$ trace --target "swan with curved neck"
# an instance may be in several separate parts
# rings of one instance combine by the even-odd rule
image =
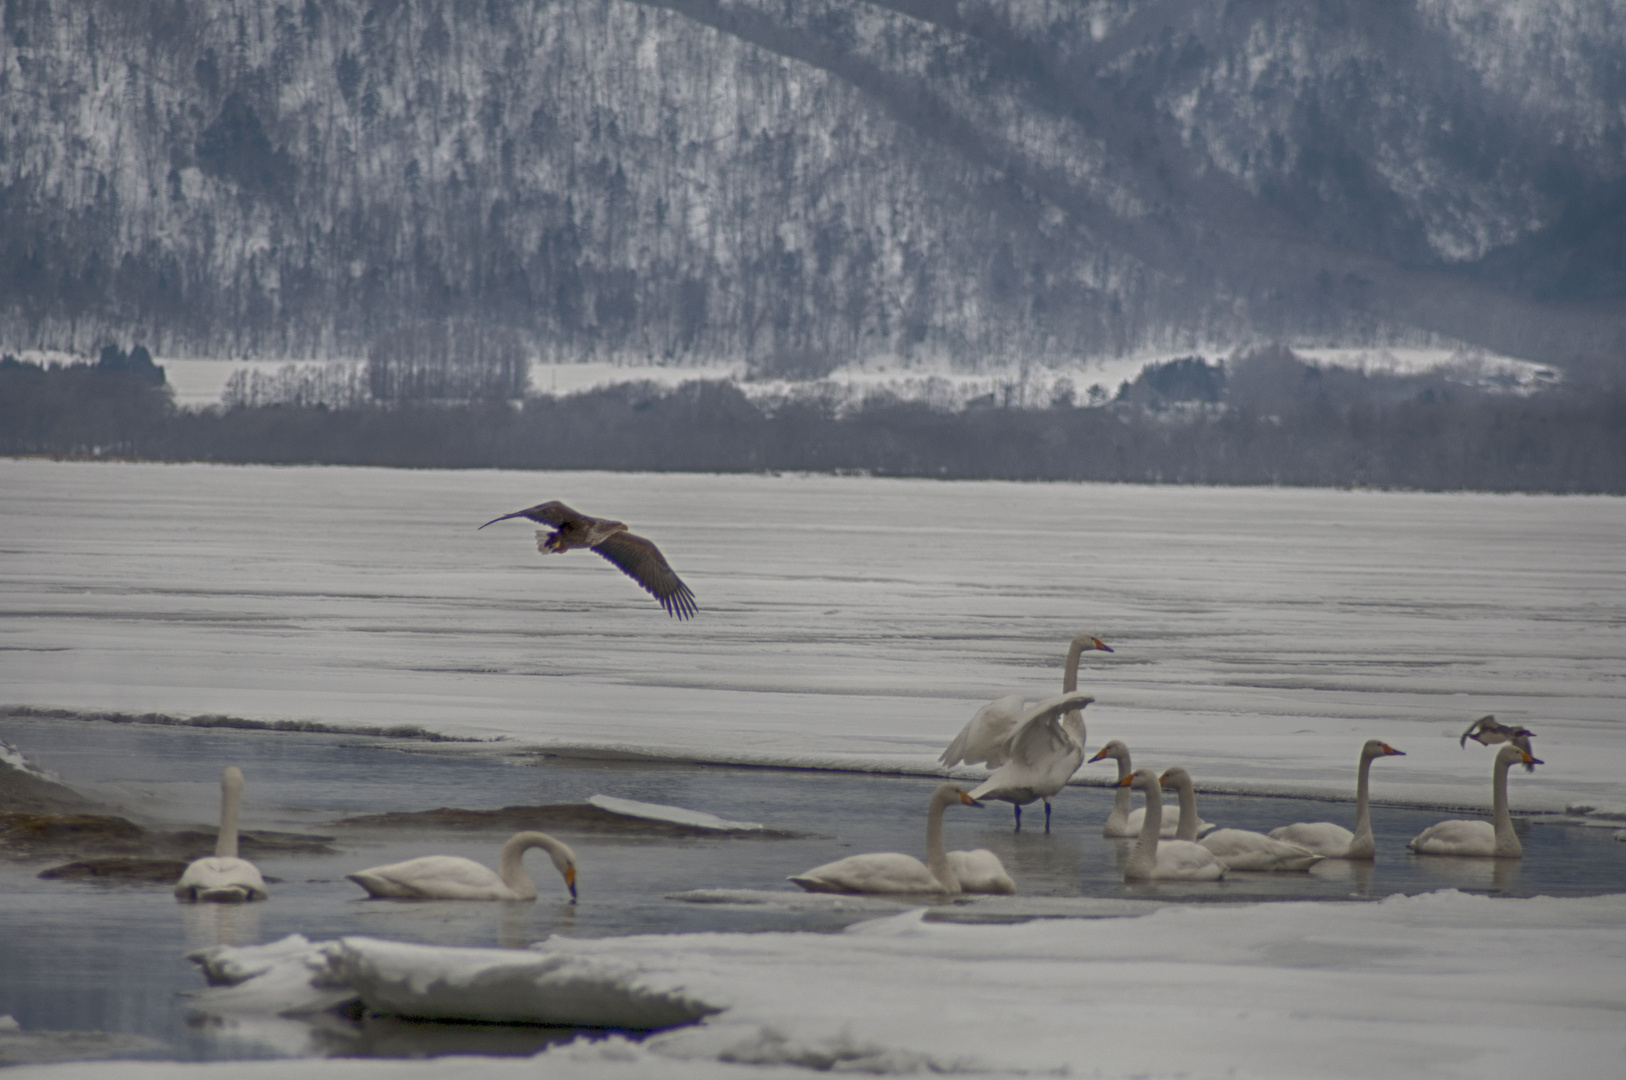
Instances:
[[[819,866],[787,879],[809,892],[871,893],[936,893],[956,895],[966,890],[957,876],[943,837],[943,813],[949,805],[957,803],[974,806],[982,805],[963,790],[951,783],[941,783],[934,790],[928,806],[926,837],[927,862],[899,853],[877,853],[854,855]],[[992,852],[955,853],[992,856]]]
[[[955,737],[939,757],[944,766],[985,764],[989,769],[998,769],[1010,759],[1010,743],[1027,716],[1023,698],[1013,693],[983,705]],[[1096,636],[1081,632],[1072,639],[1064,666],[1062,694],[1076,693],[1080,658],[1085,651],[1115,652]],[[1065,721],[1069,732],[1081,748],[1085,741],[1085,728],[1081,712],[1074,711]],[[1014,803],[1017,828],[1020,829],[1020,803]],[[1050,812],[1048,796],[1040,796],[1045,799],[1047,826]]]
[[[1449,820],[1432,825],[1410,841],[1407,846],[1415,853],[1431,855],[1484,856],[1515,858],[1522,856],[1522,846],[1514,830],[1508,803],[1507,774],[1512,763],[1523,763],[1528,769],[1542,762],[1520,746],[1509,743],[1499,751],[1493,764],[1493,802],[1492,821],[1476,820]]]
[[[1132,838],[1139,835],[1145,812],[1144,808],[1132,808],[1131,790],[1121,782],[1134,772],[1129,749],[1122,741],[1114,739],[1105,744],[1089,761],[1093,763],[1109,759],[1117,761],[1119,785],[1114,795],[1113,807],[1103,827],[1102,836],[1110,838]],[[1165,816],[1160,837],[1166,839],[1176,838],[1178,831],[1178,820]],[[1216,827],[1198,817],[1195,824],[1196,832],[1189,839],[1203,836]]]
[[[1370,860],[1375,858],[1375,844],[1370,822],[1369,774],[1372,761],[1379,757],[1405,755],[1382,740],[1372,739],[1363,744],[1358,770],[1355,827],[1353,832],[1332,822],[1297,823],[1272,829],[1268,837],[1297,844],[1327,858]]]
[[[1271,838],[1255,831],[1236,829],[1217,829],[1197,841],[1197,816],[1194,784],[1188,771],[1182,767],[1171,767],[1160,776],[1160,786],[1174,789],[1178,795],[1180,808],[1176,839],[1188,841],[1195,840],[1223,861],[1229,871],[1306,871],[1324,858],[1299,845]]]
[[[542,832],[528,831],[515,834],[502,847],[497,871],[464,857],[442,855],[421,857],[347,874],[347,878],[364,888],[373,898],[474,900],[489,901],[535,900],[538,888],[523,866],[524,853],[536,847],[546,850],[570,891],[571,903],[577,902],[575,854],[567,845]]]
[[[1026,715],[1006,743],[1008,758],[989,778],[970,792],[973,798],[988,798],[1011,802],[1015,808],[1016,830],[1020,830],[1021,806],[1041,798],[1045,806],[1045,832],[1050,831],[1050,797],[1059,792],[1082,764],[1084,755],[1081,710],[1095,699],[1076,691],[1036,704]]]
[[[1226,871],[1226,864],[1206,848],[1194,842],[1179,840],[1160,840],[1163,813],[1159,778],[1154,769],[1142,768],[1120,781],[1119,786],[1144,791],[1146,810],[1141,831],[1125,865],[1124,874],[1126,880],[1218,880]]]
[[[238,857],[238,821],[244,778],[238,767],[230,766],[223,771],[221,782],[222,795],[220,824],[214,855],[193,861],[186,869],[174,888],[175,897],[184,901],[237,902],[266,899],[268,891],[260,871],[253,863]]]

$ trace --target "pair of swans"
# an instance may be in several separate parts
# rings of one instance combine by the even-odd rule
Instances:
[[[497,872],[470,859],[457,856],[433,855],[375,867],[345,876],[362,887],[374,898],[475,900],[482,901],[529,901],[537,898],[538,888],[523,866],[524,853],[537,847],[547,851],[569,890],[572,905],[577,901],[575,855],[568,846],[545,833],[525,830],[512,836],[501,849]]]
[[[1096,636],[1081,633],[1072,639],[1064,667],[1063,698],[1072,695],[1073,703],[1059,708],[1053,698],[1026,711],[1021,695],[1006,695],[979,708],[939,757],[944,766],[984,764],[995,772],[970,793],[973,797],[1012,802],[1017,832],[1021,823],[1021,807],[1036,800],[1044,800],[1047,833],[1050,829],[1051,797],[1061,790],[1083,762],[1085,733],[1082,709],[1095,699],[1076,694],[1079,662],[1084,651],[1114,652]],[[1058,711],[1067,714],[1058,723]]]
[[[1102,836],[1110,838],[1133,838],[1140,834],[1145,813],[1145,808],[1131,809],[1131,790],[1122,782],[1134,772],[1130,752],[1124,742],[1114,739],[1105,744],[1099,752],[1090,759],[1091,763],[1111,759],[1117,761],[1118,781],[1112,810],[1103,827]],[[1160,838],[1171,839],[1176,837],[1180,819],[1164,818]],[[1182,839],[1196,839],[1214,830],[1215,826],[1195,817],[1195,831]]]
[[[242,772],[234,765],[223,770],[221,781],[222,796],[220,824],[214,856],[198,859],[189,864],[173,889],[177,899],[187,902],[213,902],[234,903],[267,899],[268,891],[260,871],[252,862],[238,857],[238,821],[242,791],[245,783]]]
[[[968,793],[951,783],[937,785],[929,802],[926,836],[927,862],[899,853],[878,853],[854,855],[791,876],[787,879],[808,892],[887,894],[908,893],[934,893],[950,896],[966,893],[1014,894],[1018,889],[995,854],[985,849],[947,852],[942,830],[943,813],[949,804],[982,805]]]
[[[1522,846],[1514,830],[1507,798],[1507,775],[1512,763],[1522,763],[1528,772],[1543,762],[1533,757],[1526,746],[1520,746],[1518,738],[1511,738],[1499,751],[1493,763],[1493,804],[1492,821],[1476,820],[1448,820],[1431,826],[1408,842],[1408,847],[1417,854],[1517,858],[1522,856]]]
[[[1211,852],[1224,863],[1227,869],[1241,871],[1306,871],[1324,857],[1299,845],[1250,830],[1232,829],[1215,829],[1198,839],[1198,821],[1194,784],[1188,771],[1182,767],[1171,767],[1160,778],[1160,786],[1177,790],[1180,808],[1175,837],[1180,841],[1194,841]]]
[[[1212,851],[1195,842],[1181,839],[1161,840],[1162,818],[1161,781],[1155,770],[1142,767],[1118,782],[1120,788],[1142,790],[1146,803],[1141,830],[1125,866],[1125,880],[1171,880],[1210,881],[1222,878],[1228,867]]]

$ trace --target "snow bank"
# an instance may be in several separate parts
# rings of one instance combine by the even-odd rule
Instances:
[[[1626,1046],[1618,1008],[1626,996],[1626,897],[1507,900],[1446,891],[1369,903],[1170,905],[1133,918],[1041,919],[1017,925],[961,925],[916,908],[831,935],[803,933],[652,935],[594,940],[549,939],[533,952],[415,946],[353,938],[316,947],[371,1006],[385,1005],[417,1015],[576,1017],[661,1019],[719,1009],[699,1022],[658,1032],[619,1062],[572,1056],[579,1047],[548,1050],[534,1059],[535,1075],[623,1075],[681,1075],[681,1064],[780,1066],[890,1074],[980,1072],[994,1075],[1211,1076],[1373,1078],[1420,1075],[1469,1078],[1610,1076]],[[301,1062],[265,1076],[366,1075],[359,1065]],[[242,987],[298,963],[287,955]],[[89,1077],[119,1075],[82,1065]],[[182,1078],[194,1067],[170,1066]]]

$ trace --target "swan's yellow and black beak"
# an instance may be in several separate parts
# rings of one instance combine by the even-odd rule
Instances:
[[[1088,760],[1092,763],[1102,760],[1107,755],[1107,751],[1106,747],[1104,747]]]
[[[1116,787],[1130,787],[1134,779],[1134,774],[1125,777],[1114,785]]]
[[[1169,785],[1171,781],[1168,773],[1166,772],[1158,777],[1160,787],[1165,787]]]
[[[960,800],[963,804],[976,807],[981,807],[985,805],[963,790],[958,792]]]
[[[1382,746],[1383,755],[1388,756],[1406,756],[1404,752],[1392,747],[1385,742]]]
[[[576,867],[572,864],[566,867],[564,873],[564,878],[571,897],[571,903],[574,904],[577,900],[576,877]]]
[[[1111,653],[1116,651],[1097,638],[1091,638],[1092,642],[1095,649]]]
[[[1542,760],[1534,758],[1529,752],[1521,749],[1521,760],[1524,765],[1529,766],[1544,764]]]

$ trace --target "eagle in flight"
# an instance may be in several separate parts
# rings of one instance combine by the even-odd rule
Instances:
[[[656,546],[650,541],[627,531],[627,525],[621,522],[584,515],[555,500],[498,517],[480,527],[519,516],[554,528],[552,533],[536,532],[539,551],[562,553],[574,548],[589,548],[615,565],[652,595],[670,615],[681,620],[695,616],[697,610],[693,593],[677,576]]]

